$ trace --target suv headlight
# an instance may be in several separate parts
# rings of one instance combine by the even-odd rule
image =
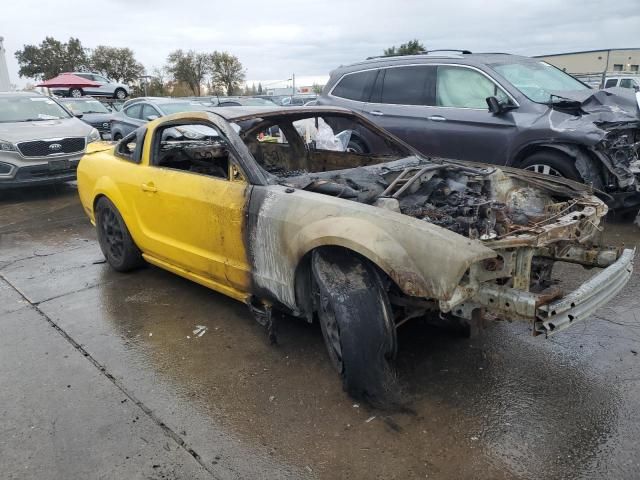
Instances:
[[[92,142],[101,140],[101,137],[99,132],[96,128],[92,128],[92,129],[88,137],[88,142],[90,143]]]
[[[17,151],[17,150],[14,144],[1,140],[0,141],[0,151],[10,151],[12,152]]]

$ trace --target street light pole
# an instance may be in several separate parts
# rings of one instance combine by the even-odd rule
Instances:
[[[295,73],[293,73],[292,76],[292,96],[296,95],[295,94]]]

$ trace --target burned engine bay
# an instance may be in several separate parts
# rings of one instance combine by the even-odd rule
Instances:
[[[300,175],[300,171],[281,180],[281,184],[376,206],[426,221],[472,239],[486,241],[497,240],[516,233],[531,232],[555,221],[561,216],[580,210],[578,194],[561,193],[562,188],[550,191],[506,175],[502,170],[491,167],[472,167],[456,163],[437,163],[429,161],[405,159],[387,163],[348,169]]]

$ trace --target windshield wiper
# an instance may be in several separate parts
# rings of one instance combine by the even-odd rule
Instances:
[[[564,104],[573,105],[581,105],[581,102],[575,99],[568,98],[561,95],[551,93],[550,96],[549,101],[546,103],[553,105],[560,105]]]
[[[61,119],[61,117],[55,117],[53,118],[29,118],[21,120],[18,121],[22,122],[44,121]]]

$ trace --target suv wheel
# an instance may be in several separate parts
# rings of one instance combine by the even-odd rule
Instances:
[[[126,98],[127,96],[127,94],[125,90],[121,88],[117,88],[114,93],[114,98],[122,100]]]
[[[548,175],[557,176],[577,181],[583,181],[576,167],[572,158],[559,152],[549,151],[543,151],[534,154],[528,157],[521,163],[520,167],[526,170]]]
[[[83,94],[82,90],[78,88],[71,88],[69,91],[69,96],[72,97],[77,98],[82,96]]]

